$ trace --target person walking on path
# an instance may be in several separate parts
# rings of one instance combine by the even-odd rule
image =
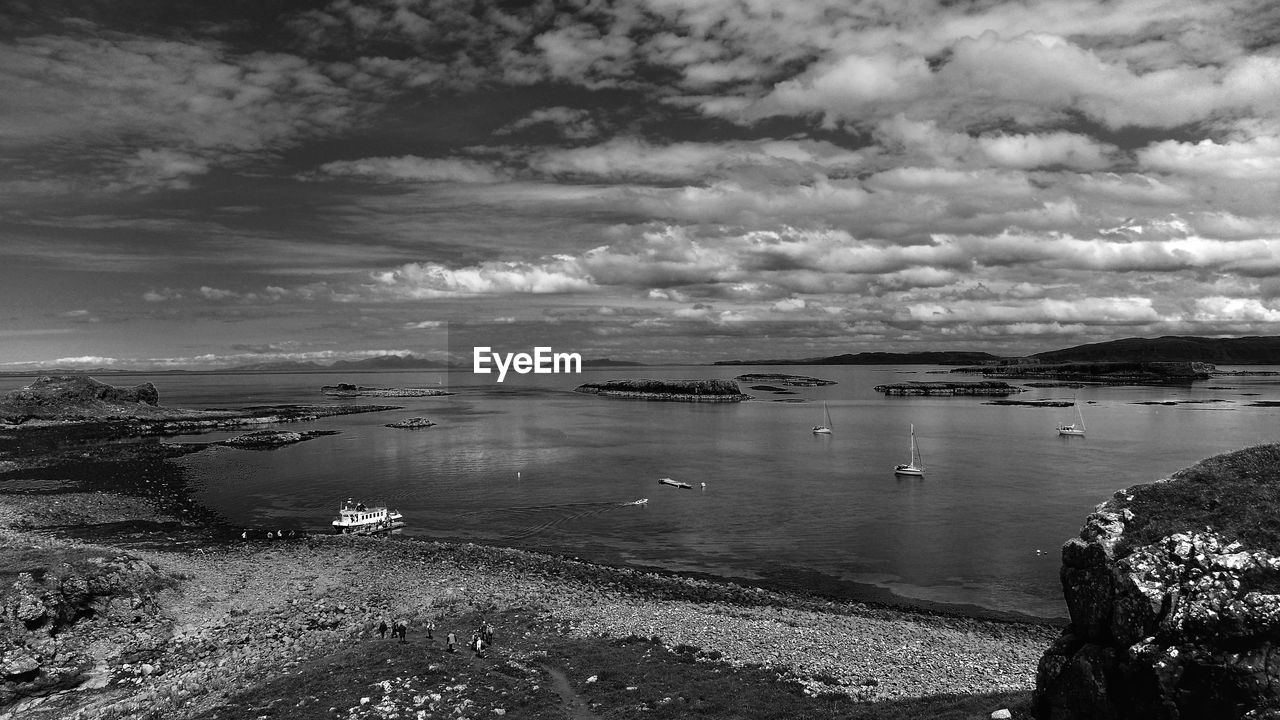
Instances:
[[[447,651],[451,653],[457,653],[456,645],[457,641],[456,636],[454,632],[450,632],[447,636]]]
[[[483,624],[482,638],[486,644],[492,644],[492,639],[494,634],[494,630],[492,625],[486,621]]]
[[[399,637],[399,643],[406,643],[407,626],[407,622],[402,619],[397,619],[395,623],[393,634],[397,634]]]
[[[381,638],[385,639],[388,628],[385,619],[381,619],[377,629],[379,633]]]
[[[433,639],[433,633],[435,625],[433,620],[429,619],[426,624],[426,633],[428,639]]]

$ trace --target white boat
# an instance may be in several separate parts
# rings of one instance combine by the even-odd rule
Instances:
[[[1084,436],[1086,430],[1082,415],[1081,405],[1077,398],[1074,404],[1077,410],[1078,422],[1069,425],[1061,424],[1057,427],[1057,431],[1060,436]]]
[[[825,421],[822,425],[816,426],[812,429],[813,434],[831,434],[832,432],[831,427],[832,423],[827,405],[824,401],[824,417]]]
[[[922,457],[918,450],[914,435],[914,426],[912,423],[911,428],[911,452],[909,464],[897,464],[894,471],[896,475],[924,476],[924,467]]]
[[[391,531],[402,527],[406,524],[400,512],[383,507],[367,506],[350,498],[341,504],[338,519],[331,521],[334,527],[339,533],[365,535]]]

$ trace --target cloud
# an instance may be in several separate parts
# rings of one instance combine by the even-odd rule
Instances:
[[[660,182],[680,181],[701,183],[718,178],[733,176],[765,178],[779,183],[812,178],[816,174],[848,175],[863,163],[862,156],[829,143],[808,141],[770,141],[705,143],[683,142],[658,145],[632,138],[617,138],[598,145],[568,149],[544,150],[533,155],[528,162],[530,169],[540,174],[620,180],[633,179]]]
[[[1213,323],[1221,322],[1242,323],[1280,323],[1280,307],[1272,307],[1255,298],[1226,297],[1216,296],[1195,299],[1193,317],[1194,321]]]
[[[491,163],[460,158],[440,158],[432,159],[413,156],[377,157],[326,163],[318,169],[321,173],[333,176],[361,177],[381,182],[411,181],[417,182],[495,183],[510,179],[510,174],[502,168]]]
[[[1167,140],[1152,144],[1137,151],[1138,163],[1145,169],[1198,177],[1210,176],[1238,180],[1252,180],[1273,181],[1280,180],[1280,136],[1263,136],[1220,143],[1208,138],[1195,143]]]
[[[536,109],[525,116],[495,130],[494,135],[508,135],[539,126],[551,126],[563,137],[570,140],[586,140],[599,136],[600,130],[588,110],[559,106]]]

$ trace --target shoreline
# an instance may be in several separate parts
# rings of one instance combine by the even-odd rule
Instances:
[[[448,619],[469,612],[530,612],[544,631],[591,643],[630,637],[659,638],[667,648],[696,647],[730,667],[763,667],[815,694],[843,694],[863,700],[890,701],[943,694],[1031,691],[1038,657],[1060,628],[1047,625],[939,614],[827,599],[709,579],[615,567],[507,547],[411,539],[317,535],[285,540],[211,543],[166,547],[163,534],[149,543],[89,542],[61,537],[58,529],[29,521],[48,497],[0,495],[0,536],[5,544],[126,553],[177,579],[175,588],[156,594],[157,615],[146,624],[162,641],[96,662],[102,686],[60,695],[54,715],[25,712],[54,706],[40,702],[13,717],[132,717],[140,697],[168,717],[197,717],[189,710],[223,702],[254,673],[273,678],[294,666],[280,661],[331,646],[370,639],[379,615],[404,615],[417,636],[428,618]],[[144,499],[97,494],[103,513],[89,522],[151,510]],[[326,608],[320,632],[281,629],[316,625],[318,608]],[[67,497],[65,501],[87,510],[85,498]],[[139,675],[142,662],[164,672]],[[81,621],[103,624],[107,617]]]

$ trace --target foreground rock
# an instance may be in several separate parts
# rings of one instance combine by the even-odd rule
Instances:
[[[575,392],[600,395],[612,398],[686,402],[739,402],[752,399],[750,395],[743,394],[736,381],[719,379],[691,380],[634,379],[630,380],[612,380],[601,383],[586,383],[575,388]]]
[[[1148,718],[1162,720],[1223,719],[1276,717],[1280,696],[1280,561],[1271,549],[1231,539],[1240,532],[1230,519],[1249,515],[1245,505],[1259,505],[1260,488],[1276,486],[1280,446],[1262,446],[1210,459],[1161,483],[1122,490],[1089,516],[1079,536],[1063,545],[1061,578],[1072,623],[1039,662],[1035,703],[1039,717],[1055,720],[1095,718]],[[1194,521],[1162,520],[1157,527],[1175,529],[1151,540],[1152,517],[1186,509]],[[1137,501],[1156,493],[1175,500],[1156,509]],[[1230,484],[1237,481],[1244,497],[1233,500]],[[1259,530],[1253,519],[1244,521],[1246,534]],[[1214,472],[1196,472],[1210,462]]]

